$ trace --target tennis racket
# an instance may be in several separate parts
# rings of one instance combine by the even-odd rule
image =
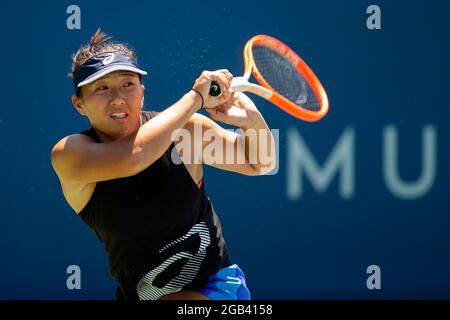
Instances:
[[[231,83],[231,90],[243,92],[250,92],[266,99],[286,112],[299,119],[307,121],[318,121],[327,114],[329,105],[327,95],[319,80],[305,62],[289,47],[275,38],[265,35],[255,35],[246,44],[243,52],[245,65],[243,77],[234,77]],[[217,82],[213,81],[209,92],[210,96],[221,96],[221,90]],[[259,85],[248,81],[252,72]]]

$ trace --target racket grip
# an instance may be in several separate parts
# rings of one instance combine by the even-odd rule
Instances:
[[[219,84],[215,81],[212,81],[209,93],[210,96],[218,97],[219,96],[222,94]]]

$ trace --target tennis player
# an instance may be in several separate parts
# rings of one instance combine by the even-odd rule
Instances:
[[[172,105],[161,112],[144,111],[144,86],[141,78],[147,73],[138,66],[136,53],[125,44],[111,41],[111,37],[98,30],[87,45],[81,46],[74,56],[71,73],[74,87],[72,102],[77,111],[89,121],[91,128],[61,139],[52,149],[51,162],[59,178],[64,196],[71,207],[96,234],[108,255],[110,271],[117,283],[116,298],[129,300],[148,299],[218,299],[222,300],[251,299],[244,273],[230,258],[223,235],[219,219],[207,194],[202,163],[207,163],[217,168],[247,175],[260,175],[274,169],[276,156],[273,151],[270,163],[251,163],[248,159],[250,146],[245,143],[245,132],[251,129],[264,129],[271,133],[265,121],[250,99],[242,93],[235,93],[230,90],[232,75],[227,70],[203,71],[191,89]],[[186,129],[195,138],[193,130],[197,124],[203,131],[212,130],[221,142],[231,144],[235,151],[245,152],[246,158],[243,163],[216,161],[203,154],[202,161],[185,161],[177,164],[173,156],[180,155],[177,129]],[[217,81],[223,93],[219,98],[208,95],[212,81]],[[242,128],[241,134],[224,129],[213,119]],[[267,142],[264,148],[273,149],[274,141],[271,135],[267,141],[257,141],[257,145]],[[206,148],[209,142],[199,138],[191,144]],[[197,113],[201,108],[205,108],[212,119]],[[226,158],[228,150],[223,150],[222,157]]]

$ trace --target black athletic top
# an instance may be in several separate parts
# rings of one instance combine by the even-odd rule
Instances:
[[[156,161],[144,170],[133,176],[98,182],[90,199],[79,215],[82,219],[97,235],[102,242],[108,255],[110,272],[118,283],[117,298],[130,300],[145,299],[157,299],[164,295],[181,290],[202,290],[208,278],[221,268],[231,265],[226,246],[222,234],[220,223],[210,200],[205,191],[205,182],[198,187],[181,161],[172,161],[171,155],[180,160],[173,142],[166,152]],[[101,142],[92,128],[81,133],[89,136],[97,142]],[[157,113],[145,111],[141,113],[143,124]]]

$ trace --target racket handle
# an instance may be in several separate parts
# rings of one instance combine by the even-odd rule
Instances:
[[[219,96],[222,94],[219,84],[215,81],[212,81],[209,93],[210,96],[218,97]]]

